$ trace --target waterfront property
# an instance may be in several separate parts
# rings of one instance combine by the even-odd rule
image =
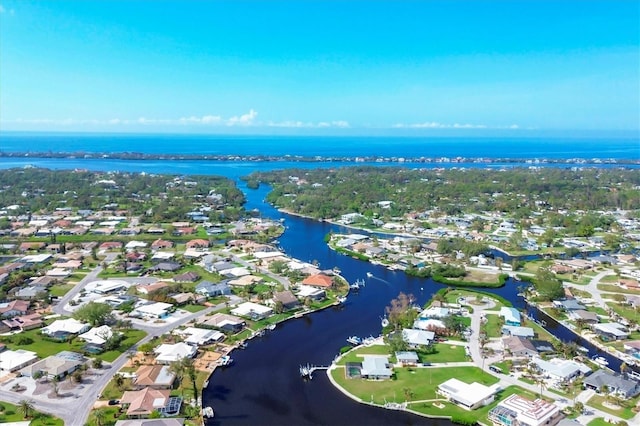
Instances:
[[[199,328],[193,327],[189,327],[183,330],[177,330],[173,332],[184,337],[184,342],[188,344],[193,345],[200,346],[222,341],[226,337],[221,331]]]
[[[556,358],[549,360],[544,360],[540,358],[535,358],[530,362],[536,366],[543,376],[552,380],[558,383],[563,383],[568,382],[579,376],[590,374],[592,370],[587,365],[570,360]]]
[[[629,333],[624,325],[619,323],[599,323],[592,326],[593,331],[603,340],[607,341],[612,340],[620,340],[628,338]]]
[[[198,324],[205,326],[217,328],[226,332],[233,333],[237,333],[241,331],[244,327],[246,323],[244,320],[236,316],[221,313],[217,313],[209,317],[203,317],[197,320]]]
[[[197,353],[197,347],[181,342],[174,344],[162,344],[154,349],[154,353],[156,354],[156,362],[160,364],[168,364],[179,361],[184,358],[192,358]]]
[[[377,380],[383,380],[390,379],[393,373],[389,363],[388,357],[383,355],[364,355],[360,374],[362,378]]]
[[[169,400],[170,391],[163,389],[153,389],[148,387],[141,390],[135,391],[128,391],[124,392],[121,401],[122,406],[127,408],[126,415],[129,417],[133,417],[140,418],[144,416],[148,416],[153,412],[165,408]]]
[[[511,326],[521,326],[521,317],[520,313],[517,309],[510,307],[502,307],[499,313],[500,317],[504,318],[505,324]]]
[[[617,394],[619,396],[623,398],[632,398],[640,393],[640,385],[637,381],[624,378],[618,374],[612,373],[605,370],[598,370],[584,380],[583,384],[586,389],[592,389],[599,393],[603,390],[609,393]]]
[[[413,351],[399,351],[395,353],[396,361],[403,366],[414,366],[418,364],[419,360],[418,354]]]
[[[251,302],[246,302],[237,306],[231,310],[231,314],[235,315],[248,318],[255,321],[266,318],[272,314],[273,312],[272,308],[259,304]]]
[[[169,365],[142,365],[135,373],[135,377],[132,384],[136,390],[140,390],[146,387],[149,387],[155,389],[169,389],[173,387],[176,377],[175,373],[171,371]]]
[[[559,423],[563,416],[560,410],[559,406],[541,399],[531,400],[515,394],[513,394],[503,400],[495,407],[490,411],[488,416],[495,426],[515,426],[519,425],[538,426],[553,426]]]
[[[501,390],[499,384],[488,386],[475,382],[469,384],[461,381],[455,378],[452,378],[438,385],[437,393],[443,396],[448,400],[467,410],[473,410],[489,404],[494,401],[496,393]]]

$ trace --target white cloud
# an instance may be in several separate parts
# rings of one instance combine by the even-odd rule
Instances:
[[[254,120],[258,114],[255,110],[251,109],[248,113],[238,116],[234,116],[226,120],[226,126],[234,126],[238,125],[243,126],[249,126],[254,124]]]
[[[451,124],[447,123],[433,122],[425,122],[421,123],[397,123],[392,126],[394,128],[423,129],[518,129],[519,127],[516,123],[508,126],[490,126],[485,124],[455,123]]]

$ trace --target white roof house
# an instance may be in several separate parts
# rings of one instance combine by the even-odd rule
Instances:
[[[421,345],[428,345],[432,342],[435,337],[435,333],[433,331],[429,331],[413,329],[403,329],[402,332],[403,339],[408,345],[413,347]]]
[[[538,358],[534,358],[531,362],[535,364],[542,371],[545,376],[558,381],[567,381],[581,374],[586,374],[592,371],[588,366],[574,361],[556,358],[548,361]]]
[[[94,281],[88,284],[85,288],[88,291],[99,294],[105,294],[113,292],[120,290],[126,290],[130,284],[122,280],[97,280],[99,281]]]
[[[79,335],[79,338],[84,340],[89,343],[97,345],[101,345],[105,343],[109,339],[113,336],[113,330],[107,325],[103,325],[98,327],[95,327],[84,333]]]
[[[139,241],[131,240],[133,241],[129,241],[125,246],[126,249],[131,250],[138,248],[143,248],[147,247],[147,243]]]
[[[41,331],[43,334],[50,335],[61,332],[64,333],[75,334],[82,333],[88,330],[91,326],[87,323],[83,323],[79,321],[72,318],[61,320],[56,320],[48,326],[42,328]]]
[[[162,344],[154,349],[154,353],[156,353],[156,360],[158,363],[165,364],[178,361],[183,358],[191,358],[197,353],[197,347],[182,342],[174,344]]]
[[[461,381],[455,378],[451,378],[438,386],[438,392],[449,400],[468,410],[472,410],[493,402],[495,394],[501,389],[499,385],[495,384],[491,386],[486,386],[476,382],[469,384]]]
[[[383,355],[364,355],[362,365],[361,372],[361,376],[376,379],[383,379],[390,378],[393,372],[389,367],[388,357]]]
[[[309,297],[313,298],[320,297],[324,297],[325,293],[325,291],[311,286],[305,285],[299,285],[298,288],[297,297],[305,299],[303,298]]]
[[[528,338],[534,338],[535,334],[533,329],[529,327],[515,326],[506,325],[502,327],[502,333],[508,335],[521,337]]]
[[[0,353],[0,371],[12,372],[17,370],[36,361],[38,358],[35,352],[19,349],[14,351],[12,350],[6,350]]]
[[[508,325],[520,326],[521,322],[521,317],[519,312],[517,309],[509,307],[502,307],[500,311],[499,316],[505,318],[505,324]]]
[[[177,330],[173,333],[181,335],[186,336],[185,343],[196,345],[205,345],[211,343],[220,341],[224,339],[225,335],[219,331],[207,329],[191,327],[189,327],[183,330]]]
[[[246,302],[239,305],[235,308],[231,310],[231,314],[243,317],[258,318],[264,318],[272,314],[272,309],[266,306],[251,302]]]
[[[532,426],[539,426],[547,424],[554,424],[556,417],[560,415],[560,408],[559,406],[540,399],[533,401],[515,394],[513,394],[503,400],[494,408],[489,413],[489,419],[497,425],[505,425],[518,424],[526,424]]]
[[[254,252],[253,255],[256,259],[266,259],[284,256],[283,252],[278,251],[274,251],[270,252],[259,251],[261,252]]]
[[[432,319],[419,319],[414,321],[413,328],[416,329],[425,330],[442,329],[446,329],[446,326],[442,320],[436,319],[430,318]]]
[[[437,318],[443,318],[449,315],[450,313],[449,309],[445,307],[433,307],[433,306],[422,311],[419,316],[420,319]]]
[[[619,323],[599,323],[592,326],[593,330],[601,334],[607,335],[616,339],[624,339],[628,337],[629,333],[624,325]]]
[[[162,318],[168,315],[169,311],[173,306],[172,304],[161,302],[154,302],[156,303],[147,304],[140,306],[136,308],[131,312],[130,316],[148,318]]]

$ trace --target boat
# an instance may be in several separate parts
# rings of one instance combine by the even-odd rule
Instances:
[[[213,407],[208,406],[204,408],[203,409],[203,416],[206,418],[213,418],[214,416],[214,412],[212,408]]]
[[[232,364],[233,362],[233,360],[230,356],[226,355],[225,355],[220,358],[219,363],[220,366],[228,366]]]
[[[269,324],[266,328],[270,331],[271,331],[275,330],[276,326],[276,324]]]
[[[588,353],[589,351],[586,347],[580,346],[579,347],[578,345],[577,350],[582,352],[584,353]]]
[[[345,296],[339,296],[337,299],[337,301],[341,304],[345,303],[347,299],[347,297]]]
[[[346,339],[348,343],[349,343],[355,346],[359,345],[362,343],[362,339],[359,337],[355,336],[351,336]]]
[[[359,290],[360,288],[365,286],[365,284],[364,280],[359,279],[354,282],[354,283],[350,285],[350,289],[355,290]]]
[[[389,321],[385,316],[381,321],[381,325],[383,328],[388,326],[389,325]]]
[[[592,359],[593,362],[598,365],[602,367],[604,367],[608,366],[609,363],[608,362],[604,357],[600,356],[594,356]]]
[[[238,348],[242,349],[246,349],[246,348],[248,345],[248,343],[244,342],[240,342],[238,346]]]
[[[372,278],[373,277],[373,273],[369,272],[366,273],[366,274],[368,278]]]

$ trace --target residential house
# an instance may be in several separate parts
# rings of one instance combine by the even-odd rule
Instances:
[[[197,320],[199,325],[217,328],[222,330],[226,332],[235,333],[241,332],[246,323],[243,319],[235,316],[221,313],[217,313],[209,317],[201,317]]]
[[[35,352],[19,349],[17,350],[5,350],[0,353],[0,372],[13,372],[35,362],[38,358]]]
[[[553,304],[557,307],[566,311],[568,311],[585,310],[586,308],[575,300],[576,299],[564,299],[566,300],[553,301]]]
[[[192,327],[189,327],[183,330],[175,330],[174,333],[182,336],[185,338],[184,342],[191,345],[201,346],[206,345],[224,340],[225,336],[224,334],[216,330]]]
[[[516,336],[511,336],[502,338],[502,343],[504,351],[512,356],[517,357],[532,357],[538,355],[538,352],[532,342],[528,339],[523,338]]]
[[[232,314],[242,317],[246,317],[250,319],[255,321],[266,318],[273,313],[273,309],[266,306],[251,302],[246,302],[236,306],[234,309],[230,310]]]
[[[623,347],[626,353],[640,360],[640,340],[633,340],[635,341],[630,341],[624,342]]]
[[[595,324],[599,322],[599,318],[596,313],[584,310],[574,310],[569,313],[569,317],[577,321],[581,321],[587,324]]]
[[[436,319],[441,319],[446,317],[450,315],[450,311],[448,307],[435,306],[433,305],[428,308],[424,310],[419,314],[418,319],[422,320],[427,319],[435,318]]]
[[[136,286],[137,293],[138,292],[142,294],[147,295],[148,295],[154,292],[162,289],[169,288],[169,283],[162,281],[157,281],[157,282],[150,284],[143,284]]]
[[[284,311],[286,311],[298,308],[300,305],[300,301],[290,290],[285,290],[280,292],[275,292],[273,296],[273,300],[274,304],[281,303]]]
[[[435,338],[435,334],[433,331],[429,331],[414,329],[403,329],[402,334],[403,340],[407,343],[410,348],[416,348],[430,345]]]
[[[204,250],[208,249],[209,245],[209,241],[202,239],[193,239],[195,240],[191,240],[186,243],[186,247],[187,249],[198,250]]]
[[[535,358],[530,362],[536,366],[543,376],[559,383],[565,383],[571,381],[577,377],[591,373],[591,368],[581,363],[570,360],[556,358],[548,360],[544,360],[540,358]]]
[[[399,351],[395,353],[396,361],[403,366],[416,366],[419,362],[419,358],[416,352],[412,351]]]
[[[51,379],[61,379],[75,371],[86,362],[86,358],[78,353],[65,351],[58,354],[50,356],[34,363],[21,369],[20,372],[22,376],[32,377],[36,374],[40,374]]]
[[[6,332],[20,330],[18,331],[23,331],[32,329],[40,327],[43,325],[43,320],[41,314],[37,313],[28,314],[14,317],[0,321],[0,332]]]
[[[301,284],[324,289],[331,288],[333,284],[333,277],[323,274],[316,274],[305,278]]]
[[[149,268],[150,271],[157,272],[174,272],[180,269],[181,265],[179,263],[173,262],[161,262]]]
[[[92,345],[102,347],[107,341],[113,337],[113,330],[107,325],[101,325],[103,326],[94,327],[84,333],[77,337]]]
[[[531,400],[523,397],[516,394],[512,394],[500,402],[497,406],[490,410],[488,417],[491,422],[495,425],[502,426],[514,426],[518,425],[537,426],[555,426],[564,417],[558,405],[546,401],[542,399]]]
[[[383,355],[363,355],[363,359],[361,371],[361,375],[363,378],[379,380],[390,379],[393,373],[389,363],[388,357]]]
[[[173,242],[167,240],[157,239],[151,245],[151,249],[153,250],[157,250],[168,249],[173,248]]]
[[[9,302],[0,303],[0,318],[10,318],[15,316],[22,315],[26,314],[28,310],[30,305],[30,301],[20,300],[13,300]]]
[[[165,408],[169,400],[170,390],[166,389],[155,389],[148,387],[137,391],[125,391],[120,401],[123,407],[127,408],[126,415],[129,417],[146,417],[150,415],[155,411]]]
[[[533,329],[529,327],[515,326],[506,325],[502,327],[502,334],[512,336],[527,338],[534,338],[535,334]]]
[[[162,344],[155,348],[154,352],[156,355],[156,362],[159,364],[169,364],[173,362],[176,362],[184,358],[193,358],[197,351],[197,347],[183,342],[180,342],[175,344]]]
[[[326,296],[325,290],[318,288],[310,286],[304,285],[298,285],[298,291],[297,296],[301,299],[311,298],[311,300],[318,301],[324,300]]]
[[[583,384],[585,388],[594,390],[599,393],[601,390],[605,390],[606,392],[616,394],[625,399],[632,398],[640,393],[640,385],[637,381],[623,378],[621,375],[604,370],[599,370],[584,379]]]
[[[176,282],[195,282],[200,279],[200,275],[194,272],[190,271],[174,276],[173,279]]]
[[[160,418],[158,419],[138,419],[118,420],[115,424],[115,426],[184,426],[184,418]]]
[[[209,281],[203,281],[196,285],[195,292],[206,297],[214,297],[223,295],[227,295],[231,294],[231,290],[229,286],[229,282],[225,280],[218,283],[213,283]]]
[[[504,318],[506,325],[517,326],[521,326],[521,317],[520,313],[517,309],[510,307],[502,307],[499,314],[500,317]]]
[[[167,317],[173,308],[172,304],[161,302],[156,302],[139,306],[134,309],[128,316],[135,317],[144,318],[159,319]]]
[[[41,329],[41,333],[53,338],[63,340],[72,335],[75,335],[86,332],[91,326],[87,323],[83,323],[70,317],[69,319],[60,320],[56,320],[49,325]]]
[[[41,286],[37,286],[31,285],[32,286],[25,287],[20,289],[14,293],[14,297],[18,299],[25,300],[32,300],[43,295],[47,295],[47,291],[46,287]]]
[[[170,368],[168,365],[142,365],[135,373],[135,377],[132,382],[134,389],[139,390],[148,387],[154,389],[171,389],[175,383],[176,375]]]
[[[452,378],[439,385],[436,393],[441,395],[451,402],[467,410],[473,410],[489,404],[494,401],[496,393],[501,390],[499,384],[495,384],[491,386],[486,386],[476,382],[469,384],[461,381],[455,378]]]
[[[619,323],[611,322],[613,323],[604,323],[594,324],[592,327],[593,331],[600,336],[601,339],[606,341],[615,340],[620,340],[628,338],[629,333],[624,325]]]

